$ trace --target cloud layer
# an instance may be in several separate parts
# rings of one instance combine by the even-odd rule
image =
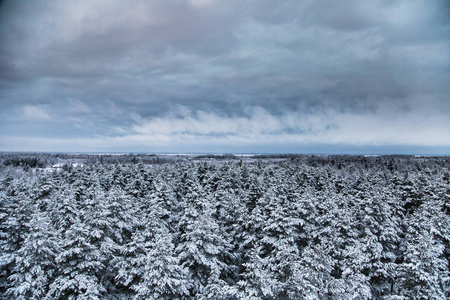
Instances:
[[[403,0],[349,1],[235,1],[193,0],[143,1],[89,0],[47,2],[48,1],[4,1],[0,6],[0,150],[59,151],[233,151],[284,152],[301,151],[313,145],[321,152],[333,152],[340,147],[427,147],[427,151],[448,153],[450,144],[450,6],[447,1]]]

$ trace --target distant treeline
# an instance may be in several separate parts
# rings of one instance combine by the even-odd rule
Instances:
[[[383,156],[379,157],[349,156],[306,156],[300,155],[245,157],[227,155],[219,158],[206,156],[194,157],[143,155],[2,154],[0,166],[0,299],[450,299],[450,157]],[[57,163],[58,168],[44,168]]]
[[[392,170],[400,168],[403,170],[406,168],[416,167],[420,169],[422,165],[433,163],[444,167],[450,165],[450,156],[423,156],[401,155],[370,156],[356,155],[315,155],[293,154],[261,154],[249,155],[227,154],[189,154],[105,154],[87,153],[83,154],[73,153],[57,153],[53,154],[43,153],[36,154],[32,153],[9,153],[5,152],[0,154],[0,166],[8,166],[28,168],[38,168],[49,167],[55,164],[67,163],[68,164],[76,163],[91,164],[139,163],[146,164],[159,164],[183,162],[216,161],[222,162],[235,161],[250,163],[256,163],[276,161],[287,161],[305,164],[309,166],[317,166],[334,165],[340,167],[346,164],[353,164],[357,163],[363,165],[367,168],[379,165],[385,165]]]

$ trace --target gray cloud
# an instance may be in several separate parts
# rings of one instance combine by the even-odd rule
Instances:
[[[308,145],[360,145],[394,145],[449,147],[450,109],[450,6],[447,1],[406,0],[361,2],[356,0],[339,1],[221,1],[209,0],[129,1],[74,1],[4,1],[0,7],[0,149],[9,150],[12,144],[20,145],[20,150],[33,150],[33,145],[49,143],[48,150],[66,150],[63,145],[88,149],[117,150],[152,149],[152,143],[165,151],[188,149],[207,147],[218,149],[253,149],[260,146],[269,152],[276,145],[286,145],[287,149]],[[270,124],[274,126],[266,130],[256,129]],[[125,140],[130,148],[120,146]],[[185,126],[187,131],[175,129]]]

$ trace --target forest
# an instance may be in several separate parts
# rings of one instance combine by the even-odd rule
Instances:
[[[241,157],[231,155],[186,157],[151,155],[89,155],[25,154],[1,153],[0,158],[0,299],[397,299],[450,299],[450,157],[378,156],[324,156],[292,155]]]

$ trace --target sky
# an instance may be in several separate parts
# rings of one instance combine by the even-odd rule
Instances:
[[[226,0],[92,0],[46,1],[0,0],[0,151],[101,152],[150,152],[271,153],[400,154],[450,154],[450,0],[346,0],[340,1],[318,0]]]

